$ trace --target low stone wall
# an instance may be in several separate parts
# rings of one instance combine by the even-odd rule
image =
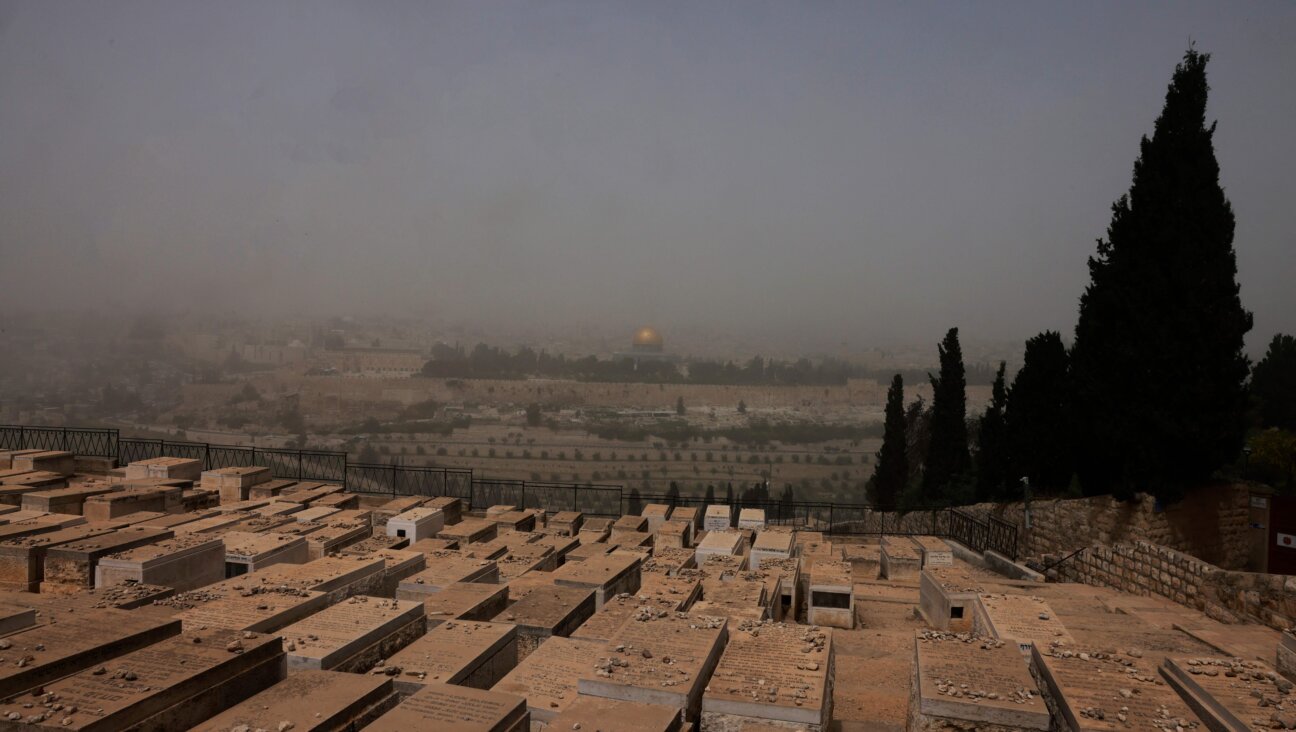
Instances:
[[[1245,618],[1278,629],[1287,629],[1296,625],[1296,577],[1226,570],[1179,551],[1147,541],[1137,541],[1129,543],[1094,544],[1076,556],[1061,563],[1054,571],[1059,579],[1109,587],[1137,595],[1157,595],[1202,612],[1220,622],[1235,623]],[[1041,558],[1047,564],[1062,558],[1062,554],[1046,554]]]

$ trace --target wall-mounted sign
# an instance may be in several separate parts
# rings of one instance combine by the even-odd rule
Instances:
[[[1277,533],[1276,537],[1277,544],[1282,547],[1289,548],[1296,548],[1296,535],[1283,533]]]
[[[1264,509],[1268,507],[1267,498],[1259,496],[1252,496],[1250,499],[1250,507],[1257,509]]]

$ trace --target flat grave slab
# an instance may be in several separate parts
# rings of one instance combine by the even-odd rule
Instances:
[[[449,732],[526,732],[530,727],[526,700],[521,697],[448,684],[427,685],[365,728],[366,732],[408,732],[412,730],[435,730]]]
[[[276,499],[307,504],[313,504],[324,497],[345,491],[343,485],[325,483],[309,482],[301,482],[291,488],[280,493]]]
[[[6,698],[176,635],[182,630],[178,621],[156,615],[111,609],[90,610],[66,608],[61,612],[53,608],[40,607],[41,613],[50,616],[42,624],[8,635],[4,640],[10,647],[3,652],[13,662],[0,664],[0,698]]]
[[[314,506],[312,505],[292,514],[293,518],[300,523],[315,522],[321,522],[330,517],[341,512],[341,509],[325,506]]]
[[[590,557],[583,561],[565,564],[551,573],[555,585],[595,590],[596,608],[601,608],[607,598],[622,593],[633,593],[638,591],[641,581],[640,567],[642,560],[636,555],[612,553]]]
[[[326,506],[336,508],[343,510],[357,509],[359,506],[359,495],[343,492],[335,492],[315,500],[311,505],[318,506]]]
[[[413,694],[425,684],[440,683],[454,684],[488,690],[517,666],[517,631],[514,625],[488,622],[450,620],[441,623],[388,659],[370,673],[391,677],[402,694]]]
[[[653,535],[654,546],[658,548],[668,547],[673,548],[688,548],[693,546],[693,522],[682,520],[668,520],[658,526]]]
[[[231,706],[284,677],[282,642],[276,637],[221,631],[177,636],[108,661],[102,665],[47,684],[43,695],[26,703],[11,701],[0,705],[0,719],[20,715],[25,726],[58,730],[141,729],[186,729]]]
[[[308,557],[313,560],[320,558],[365,539],[372,535],[372,527],[368,522],[331,520],[325,523],[325,525],[305,535],[308,548]]]
[[[233,514],[218,514],[174,525],[173,530],[178,534],[201,533],[216,533],[233,530],[241,524],[251,519],[253,515],[232,513]]]
[[[124,476],[126,480],[134,480],[154,478],[171,479],[200,480],[202,472],[202,464],[200,460],[166,456],[133,462],[127,465],[124,470]]]
[[[953,550],[947,542],[938,537],[926,535],[910,537],[919,551],[922,568],[933,567],[949,567],[953,565]]]
[[[570,550],[565,557],[565,563],[581,562],[588,558],[602,556],[609,554],[617,548],[616,543],[607,543],[601,542],[587,543],[582,539],[580,545]]]
[[[37,622],[36,609],[29,607],[25,607],[0,600],[0,636],[6,635],[35,626]]]
[[[609,599],[604,606],[583,623],[572,633],[570,637],[605,641],[610,640],[630,618],[643,614],[671,614],[682,610],[680,601],[675,598],[647,597],[624,594]]]
[[[910,716],[912,729],[950,729],[991,727],[996,730],[1049,730],[1050,712],[1026,665],[1013,645],[989,637],[921,630],[915,636],[914,681],[911,685]]]
[[[1296,637],[1291,630],[1283,631],[1277,650],[1276,668],[1289,679],[1296,679]]]
[[[723,529],[716,530],[709,530],[696,547],[696,560],[700,566],[713,556],[737,555],[741,554],[743,543],[743,534],[737,530]]]
[[[874,579],[881,577],[881,548],[879,544],[871,543],[863,544],[845,544],[842,548],[843,559],[852,565],[853,575],[857,580]]]
[[[561,713],[550,722],[549,726],[555,730],[615,730],[619,732],[677,732],[682,729],[679,711],[655,705],[585,696],[579,696]]]
[[[534,514],[528,511],[512,510],[492,514],[488,513],[486,520],[497,525],[499,530],[508,529],[519,531],[533,531],[536,527],[536,518]]]
[[[495,685],[491,690],[524,697],[533,719],[540,722],[549,722],[578,699],[578,680],[593,674],[594,664],[606,647],[605,641],[554,636],[545,640],[536,651],[518,662],[517,666]]]
[[[494,618],[494,622],[511,623],[518,627],[518,659],[524,659],[550,636],[568,636],[595,613],[594,590],[582,587],[566,587],[551,585],[537,588],[518,600]]]
[[[111,585],[83,590],[71,595],[45,595],[49,600],[59,603],[64,609],[75,608],[128,610],[148,607],[159,601],[174,595],[175,591],[173,588],[127,581]]]
[[[407,645],[425,632],[426,627],[423,603],[356,596],[325,609],[281,630],[288,656],[288,668],[292,671],[309,669],[363,672]]]
[[[51,472],[66,476],[71,475],[75,469],[75,457],[73,453],[68,451],[41,451],[25,453],[11,458],[11,469]]]
[[[275,479],[254,485],[249,488],[248,499],[273,499],[286,491],[291,490],[298,484],[296,480]]]
[[[880,549],[880,568],[882,577],[890,580],[910,578],[916,579],[921,567],[921,556],[916,546],[910,541],[903,537],[883,537]]]
[[[21,501],[22,509],[26,510],[81,515],[85,500],[93,496],[118,491],[119,487],[104,483],[94,482],[47,490],[40,490],[23,494]]]
[[[967,631],[972,629],[974,611],[984,588],[981,583],[952,567],[932,567],[921,570],[919,586],[919,608],[928,625],[941,630]]]
[[[541,546],[548,547],[553,551],[556,566],[564,563],[568,554],[581,545],[575,536],[555,534],[545,534],[532,543],[537,547]]]
[[[453,583],[444,587],[440,591],[426,596],[423,601],[429,627],[433,627],[448,620],[489,620],[504,611],[509,602],[510,586],[482,583]]]
[[[229,467],[210,470],[201,472],[201,484],[203,488],[218,491],[221,503],[231,503],[249,499],[252,486],[271,480],[272,476],[269,467],[249,466],[247,467]]]
[[[1030,595],[981,593],[974,609],[973,631],[978,634],[1016,642],[1023,653],[1029,656],[1032,643],[1047,650],[1054,643],[1075,644],[1074,639],[1046,601],[1039,597]]]
[[[791,532],[783,531],[760,531],[752,546],[749,559],[749,566],[754,570],[760,568],[762,561],[769,559],[784,559],[792,556],[794,549],[794,536]]]
[[[494,583],[499,575],[498,567],[495,561],[480,559],[464,555],[456,551],[438,551],[425,554],[426,568],[400,582],[395,590],[397,599],[418,600],[425,599],[426,595],[437,592],[450,584],[471,582]]]
[[[497,537],[498,525],[492,522],[481,519],[467,518],[455,524],[446,526],[437,534],[437,538],[455,540],[460,543],[461,548],[470,543],[489,541]]]
[[[659,573],[671,576],[678,574],[682,570],[696,568],[696,554],[692,548],[677,548],[656,546],[653,550],[651,557],[640,566],[642,574]]]
[[[8,450],[0,451],[0,470],[8,470],[12,469],[12,462],[14,458],[27,454],[42,452],[41,450],[33,449],[24,449],[20,450]]]
[[[642,576],[640,588],[633,596],[645,599],[660,600],[668,600],[675,604],[675,611],[685,611],[701,596],[702,588],[700,578],[689,573],[688,575],[666,575],[658,573],[647,573]]]
[[[703,514],[702,510],[697,507],[692,507],[676,506],[669,519],[673,521],[685,521],[693,524],[693,531],[695,533],[703,528],[702,523]]]
[[[381,584],[366,594],[387,598],[392,598],[401,582],[426,569],[426,557],[423,553],[402,549],[380,549],[361,552],[349,552],[360,543],[343,550],[342,554],[355,556],[363,560],[380,559],[383,564]]]
[[[641,516],[647,520],[647,528],[639,530],[653,533],[666,521],[670,518],[672,507],[668,504],[654,504],[646,504],[641,512]]]
[[[88,521],[106,521],[132,513],[144,511],[155,511],[165,513],[182,513],[182,488],[159,485],[157,486],[128,487],[118,491],[87,497],[83,504],[82,513]]]
[[[457,550],[459,547],[458,541],[438,538],[430,538],[411,543],[408,548],[412,550],[425,553],[429,553],[440,550]]]
[[[616,542],[619,536],[626,533],[638,533],[647,531],[649,526],[649,520],[642,516],[635,516],[625,515],[615,520],[610,527],[610,534],[609,541]]]
[[[199,534],[175,537],[110,554],[99,559],[95,569],[95,588],[111,586],[127,582],[169,587],[177,591],[194,589],[223,579],[225,575],[225,543],[220,539]]]
[[[232,577],[264,569],[277,564],[302,564],[309,560],[309,549],[304,537],[273,533],[254,533],[238,531],[231,531],[222,535],[224,550],[222,560],[222,577]],[[202,537],[207,535],[198,534],[193,536]]]
[[[555,514],[549,519],[548,524],[549,528],[560,535],[569,536],[575,536],[580,530],[584,520],[584,516],[581,512],[571,511],[563,511]]]
[[[252,513],[259,509],[271,505],[271,500],[267,499],[249,499],[242,501],[223,503],[215,508],[216,512],[221,514],[232,513]],[[298,504],[284,504],[287,505],[300,505]]]
[[[744,508],[739,511],[737,527],[741,529],[751,529],[759,531],[766,529],[766,515],[764,509],[748,508]]]
[[[1209,729],[1245,730],[1272,728],[1281,708],[1292,716],[1296,699],[1291,692],[1291,683],[1277,674],[1268,664],[1239,658],[1206,656],[1202,657],[1165,657],[1162,666],[1164,676],[1192,710],[1205,722]]]
[[[531,544],[511,548],[504,556],[496,560],[501,582],[506,582],[529,571],[553,571],[557,566],[557,557],[550,546]]]
[[[21,592],[36,592],[44,575],[44,559],[49,548],[115,531],[115,526],[101,523],[91,524],[87,523],[59,530],[14,537],[0,543],[0,589]]]
[[[690,614],[668,614],[664,616],[645,615],[628,620],[599,654],[592,673],[578,680],[580,694],[621,700],[656,704],[685,710],[686,720],[696,721],[700,713],[702,692],[718,661],[728,636],[727,621],[722,618]]]
[[[293,732],[337,732],[343,730],[357,729],[378,716],[393,702],[394,687],[389,678],[328,671],[302,671],[288,677],[193,728],[193,732],[229,732],[236,729],[278,730],[286,722]]]
[[[1201,723],[1158,672],[1154,661],[1141,657],[1130,657],[1128,653],[1032,646],[1032,666],[1054,718],[1077,732],[1135,729],[1201,729]]]
[[[605,541],[609,535],[614,519],[603,517],[594,517],[586,516],[577,535],[582,544],[595,543]]]
[[[463,513],[463,504],[462,499],[450,496],[434,497],[423,504],[428,507],[438,509],[443,512],[446,525],[456,524],[461,522]]]
[[[702,728],[729,729],[747,722],[775,721],[801,725],[810,732],[822,732],[832,720],[832,693],[834,681],[834,659],[832,630],[778,623],[757,623],[747,622],[731,626],[728,641],[707,686],[702,703]]]
[[[277,564],[265,570],[228,581],[251,587],[260,584],[323,592],[329,595],[329,604],[335,603],[354,595],[371,594],[381,588],[385,577],[385,563],[382,558],[365,556],[333,555],[298,565],[288,564]]]
[[[241,587],[237,589],[224,583],[214,586],[179,594],[156,603],[174,610],[174,617],[181,622],[186,630],[199,631],[212,628],[268,633],[272,633],[301,620],[327,607],[327,596],[320,592],[264,586]]]
[[[80,588],[91,588],[95,586],[96,571],[99,560],[105,556],[172,538],[176,534],[168,529],[154,529],[137,526],[130,526],[106,533],[53,547],[46,552],[44,563],[44,576],[40,585],[41,592],[70,592]]]

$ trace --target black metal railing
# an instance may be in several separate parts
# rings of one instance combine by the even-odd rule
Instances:
[[[200,459],[204,470],[238,466],[267,466],[276,478],[342,483],[351,492],[394,495],[451,496],[463,499],[470,509],[480,510],[493,505],[513,505],[550,511],[578,511],[589,515],[614,516],[633,513],[647,503],[666,503],[678,506],[729,505],[734,516],[742,508],[764,509],[767,523],[803,528],[833,535],[934,535],[952,539],[979,553],[989,549],[1017,560],[1018,526],[993,516],[982,517],[958,508],[927,508],[904,511],[881,511],[867,504],[770,500],[759,501],[640,493],[615,485],[479,478],[469,469],[401,465],[352,463],[343,451],[279,449],[141,438],[123,438],[112,428],[76,428],[0,425],[0,450],[42,449],[71,451],[79,455],[117,458],[120,464],[164,456]]]

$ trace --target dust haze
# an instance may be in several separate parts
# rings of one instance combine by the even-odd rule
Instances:
[[[1127,189],[1140,135],[1151,132],[1169,73],[1191,39],[1213,54],[1211,109],[1224,188],[1235,206],[1242,301],[1256,313],[1252,347],[1296,326],[1289,278],[1296,268],[1292,125],[1296,120],[1296,7],[1286,3],[872,6],[855,3],[671,3],[3,2],[0,9],[0,301],[7,311],[231,312],[274,316],[388,314],[491,329],[622,332],[643,322],[674,332],[728,331],[773,348],[862,348],[884,342],[932,344],[953,324],[971,341],[1019,342],[1044,328],[1071,332],[1094,240],[1103,235],[1112,202]]]

